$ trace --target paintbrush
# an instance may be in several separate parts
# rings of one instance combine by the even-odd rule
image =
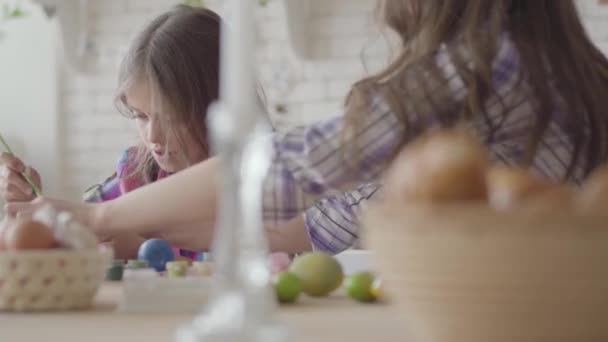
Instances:
[[[31,187],[34,191],[35,195],[38,197],[42,196],[42,192],[41,191],[36,185],[30,177],[24,172],[21,173],[22,176]],[[0,142],[4,147],[4,148],[8,154],[14,155],[10,147],[7,143],[3,138],[1,134],[0,135]]]

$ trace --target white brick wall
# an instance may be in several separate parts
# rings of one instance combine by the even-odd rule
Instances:
[[[279,103],[287,108],[288,112],[272,116],[278,128],[312,121],[338,113],[350,85],[367,72],[365,66],[374,69],[386,62],[388,55],[383,39],[375,29],[372,13],[373,0],[312,0],[312,17],[310,21],[313,59],[305,61],[296,60],[288,50],[285,18],[278,0],[271,0],[268,6],[258,11],[260,31],[259,70],[271,110]],[[66,134],[65,145],[64,187],[68,195],[76,197],[90,184],[102,180],[111,174],[122,150],[137,140],[129,121],[121,117],[113,107],[112,99],[118,63],[132,35],[153,17],[178,1],[174,0],[106,0],[91,1],[90,28],[92,34],[92,55],[87,74],[68,73],[63,77],[61,115]],[[580,0],[582,12],[592,36],[604,50],[608,52],[608,8],[599,8],[594,0]],[[207,4],[222,14],[222,0],[206,0]]]

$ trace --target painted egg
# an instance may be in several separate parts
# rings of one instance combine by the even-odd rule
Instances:
[[[138,251],[138,259],[147,261],[149,266],[154,268],[158,272],[165,271],[167,262],[175,261],[175,256],[173,250],[171,246],[167,241],[159,239],[150,239],[141,244]]]
[[[5,232],[5,244],[7,249],[14,250],[45,249],[52,249],[56,244],[52,230],[44,224],[33,220],[21,220],[23,221],[18,221]]]

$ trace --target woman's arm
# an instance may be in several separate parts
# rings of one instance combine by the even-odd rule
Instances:
[[[268,247],[271,252],[285,252],[290,254],[299,253],[312,250],[312,247],[303,214],[289,221],[273,226],[267,226],[266,229]],[[175,229],[158,231],[149,233],[152,236],[163,239],[175,246],[194,251],[209,251],[212,247],[214,230],[215,226],[209,226],[209,229],[202,229],[197,225],[190,226],[186,225]]]
[[[312,245],[306,228],[304,216],[300,215],[287,222],[274,226],[266,228],[269,250],[272,252],[284,252],[289,254],[293,254],[305,252],[312,250]]]
[[[299,215],[292,220],[276,225],[266,227],[265,229],[267,236],[268,249],[272,252],[285,252],[291,254],[299,253],[312,250],[312,246],[310,240],[306,227],[303,215]],[[185,226],[179,229],[169,230],[153,234],[167,241],[171,244],[186,249],[196,251],[209,251],[212,247],[214,226],[210,226],[210,229],[202,229],[198,226]]]

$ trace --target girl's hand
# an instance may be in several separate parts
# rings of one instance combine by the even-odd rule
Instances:
[[[41,179],[37,171],[30,167],[26,167],[21,160],[9,153],[0,153],[0,197],[6,202],[25,202],[33,200],[35,197],[34,191],[22,176],[21,173],[24,172],[28,175],[39,188],[41,188]]]

